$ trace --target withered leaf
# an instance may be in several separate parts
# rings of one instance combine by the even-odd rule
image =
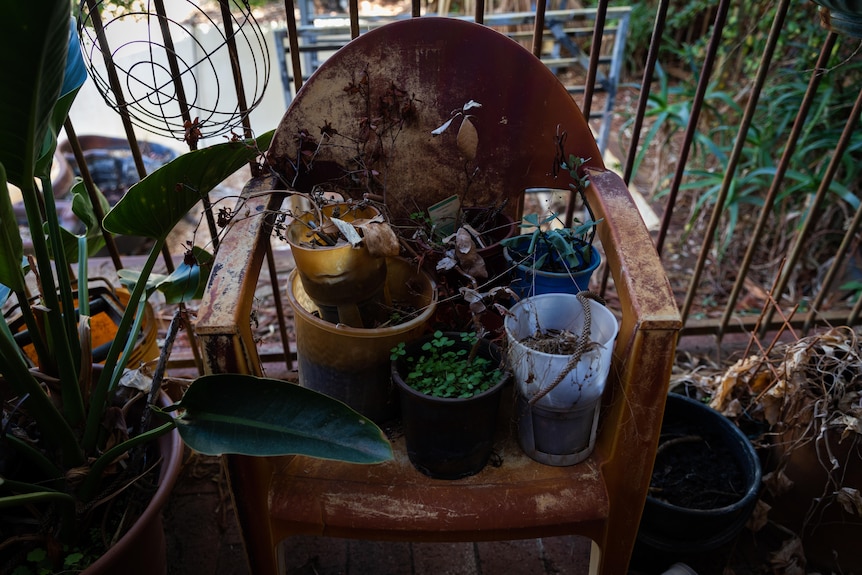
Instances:
[[[456,247],[456,256],[462,269],[473,278],[482,279],[486,279],[488,275],[484,260],[477,252],[475,244],[470,234],[461,227],[456,233],[455,243]]]
[[[397,256],[400,252],[400,244],[396,235],[388,223],[381,223],[370,221],[360,226],[364,234],[364,242],[370,254],[375,257],[380,257]]]
[[[469,117],[465,117],[461,123],[457,138],[457,145],[460,152],[470,161],[474,160],[476,156],[478,147],[478,133],[475,127]]]

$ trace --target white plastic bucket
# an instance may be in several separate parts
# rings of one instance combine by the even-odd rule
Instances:
[[[505,319],[505,327],[508,343],[508,356],[518,390],[529,400],[551,385],[566,368],[571,356],[550,354],[531,349],[519,342],[535,333],[551,330],[565,330],[577,335],[582,335],[584,324],[584,308],[576,294],[551,293],[525,298],[512,307]],[[597,344],[584,352],[576,366],[549,392],[535,403],[540,406],[559,409],[567,409],[577,404],[597,401],[602,394],[610,368],[614,341],[619,329],[618,321],[611,311],[597,301],[587,299],[591,316],[591,340]]]

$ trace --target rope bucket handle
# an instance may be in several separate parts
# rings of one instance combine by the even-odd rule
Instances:
[[[583,354],[599,344],[591,341],[591,326],[592,320],[590,307],[588,299],[592,299],[602,305],[606,305],[605,300],[598,295],[587,290],[582,290],[575,295],[583,307],[584,313],[584,323],[581,336],[577,340],[576,347],[574,352],[570,357],[565,367],[550,385],[540,390],[529,400],[529,404],[533,405],[544,397],[554,389],[578,364]]]

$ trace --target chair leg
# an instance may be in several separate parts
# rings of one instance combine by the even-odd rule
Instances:
[[[273,541],[271,524],[269,520],[268,497],[268,482],[273,470],[266,459],[233,455],[226,457],[229,480],[250,572],[255,575],[279,575],[277,547]]]
[[[600,568],[602,556],[602,551],[598,544],[595,541],[591,541],[590,561],[589,566],[589,575],[596,575],[600,572]]]
[[[602,541],[592,541],[589,571],[590,575],[627,575],[632,549],[633,539],[625,535],[621,537],[619,533],[614,533],[612,539],[608,530],[602,536]]]

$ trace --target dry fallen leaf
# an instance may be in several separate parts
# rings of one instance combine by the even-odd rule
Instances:
[[[836,498],[846,512],[852,514],[859,516],[862,516],[862,496],[857,488],[843,487],[838,492]]]
[[[747,388],[752,377],[757,374],[760,367],[763,363],[763,359],[759,356],[752,356],[740,360],[726,371],[723,375],[713,398],[710,403],[710,407],[722,413],[726,411],[738,386],[744,386]]]
[[[380,257],[397,256],[400,252],[400,244],[396,235],[388,223],[377,223],[371,222],[362,226],[364,237],[364,242],[370,254],[375,257]]]
[[[797,536],[786,541],[780,550],[772,554],[770,561],[774,573],[782,575],[806,575],[805,567],[806,563],[802,542]]]
[[[776,497],[788,492],[793,485],[793,481],[787,477],[782,470],[777,470],[763,475],[763,483],[770,493]]]
[[[470,234],[461,227],[456,233],[455,242],[456,249],[455,251],[459,264],[464,271],[472,277],[478,279],[486,279],[488,275],[484,260],[477,252],[475,244]]]
[[[746,524],[746,527],[753,532],[759,532],[768,522],[768,514],[771,509],[770,505],[759,499],[756,504],[755,508],[752,513]]]
[[[458,148],[468,161],[474,160],[476,156],[478,147],[478,133],[475,127],[467,116],[462,121],[457,137],[457,144]]]

